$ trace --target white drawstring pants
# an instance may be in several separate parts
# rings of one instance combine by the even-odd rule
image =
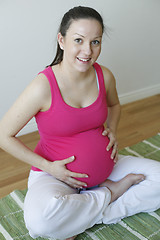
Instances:
[[[65,239],[83,232],[94,225],[102,223],[107,224],[115,223],[119,221],[123,218],[141,212],[149,212],[160,208],[160,162],[155,161],[148,159],[132,157],[133,156],[120,156],[118,161],[114,168],[114,169],[109,178],[114,181],[118,181],[128,174],[131,173],[144,174],[147,178],[140,183],[129,188],[122,196],[112,203],[110,205],[111,193],[106,187],[101,188],[97,187],[89,190],[84,190],[79,193],[77,189],[74,189],[50,175],[44,172],[31,171],[30,173],[28,185],[28,191],[25,199],[24,210],[24,217],[26,225],[32,238],[41,237],[51,237],[59,239]]]

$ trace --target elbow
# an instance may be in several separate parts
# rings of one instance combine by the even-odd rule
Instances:
[[[12,135],[7,132],[6,128],[5,128],[0,125],[0,148],[4,150],[5,152],[7,150],[9,142],[10,142],[13,137]]]
[[[118,106],[118,107],[120,115],[121,115],[121,105],[119,101]]]

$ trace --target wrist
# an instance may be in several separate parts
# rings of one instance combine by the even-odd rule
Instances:
[[[47,160],[44,158],[43,157],[40,163],[40,167],[39,168],[44,171],[48,173],[49,173],[50,165],[51,162]]]
[[[117,129],[113,128],[109,128],[111,132],[115,135],[117,134]]]
[[[117,128],[112,127],[108,126],[107,127],[111,133],[112,132],[115,136],[117,133]]]

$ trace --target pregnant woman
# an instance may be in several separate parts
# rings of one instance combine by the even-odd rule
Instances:
[[[75,7],[67,12],[63,17],[57,37],[58,42],[56,56],[52,63],[41,72],[37,76],[25,90],[1,121],[0,126],[0,146],[17,158],[32,165],[28,183],[28,190],[25,200],[24,215],[26,226],[31,237],[47,237],[61,239],[74,239],[76,235],[97,224],[102,223],[106,224],[115,223],[127,216],[143,211],[152,211],[160,207],[159,195],[160,191],[160,163],[147,159],[120,156],[118,161],[118,151],[116,137],[116,131],[120,115],[120,107],[113,75],[107,68],[99,65],[96,61],[101,51],[102,36],[104,31],[103,19],[96,10],[86,7]],[[27,123],[35,115],[40,136],[40,140],[33,152],[17,139],[16,135]]]

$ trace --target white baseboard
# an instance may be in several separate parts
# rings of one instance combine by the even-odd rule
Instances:
[[[134,91],[129,92],[124,94],[120,94],[119,97],[119,98],[121,105],[125,104],[139,100],[152,96],[158,94],[160,94],[160,84],[159,84],[145,88]]]
[[[121,105],[131,102],[146,98],[157,94],[160,94],[160,84],[158,84],[153,86],[141,89],[127,93],[123,94],[120,94],[119,97]],[[37,126],[34,118],[29,121],[29,122],[18,134],[18,136],[27,134],[32,132],[37,131]]]

